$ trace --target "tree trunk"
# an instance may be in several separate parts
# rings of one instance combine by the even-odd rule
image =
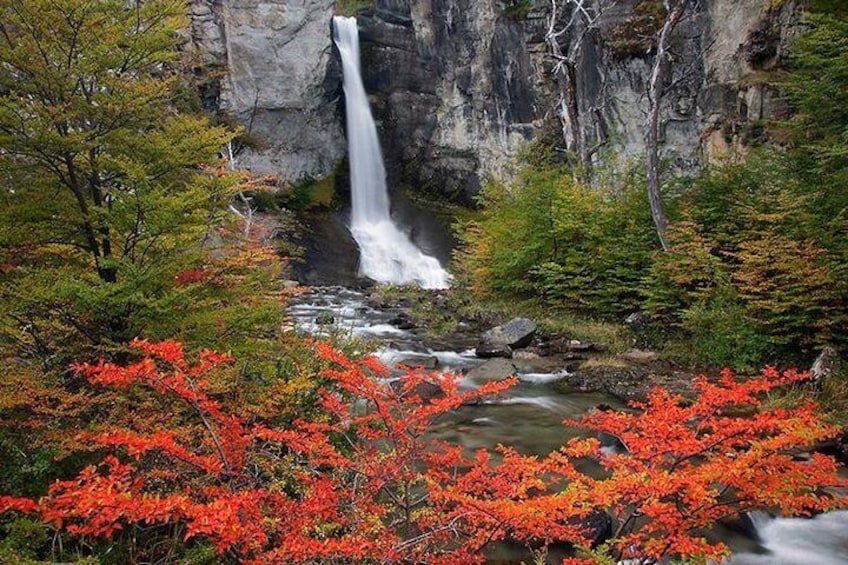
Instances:
[[[656,53],[652,72],[650,80],[648,97],[649,105],[645,135],[646,153],[646,184],[653,221],[663,250],[668,250],[665,233],[668,224],[660,189],[659,166],[659,147],[660,113],[666,74],[666,60],[669,47],[670,36],[686,11],[691,0],[679,0],[673,5],[671,0],[666,0],[665,6],[668,13],[657,40]]]

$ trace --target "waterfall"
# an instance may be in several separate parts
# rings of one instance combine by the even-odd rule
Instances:
[[[375,125],[360,74],[359,39],[356,18],[336,16],[333,20],[334,40],[341,54],[347,118],[347,129],[352,200],[351,232],[360,250],[360,273],[378,282],[396,284],[416,283],[425,288],[448,288],[450,277],[435,258],[425,254],[415,246],[409,237],[399,229],[391,219],[385,169]]]

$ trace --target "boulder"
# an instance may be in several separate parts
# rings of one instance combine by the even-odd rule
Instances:
[[[487,361],[481,365],[469,371],[465,376],[476,381],[498,381],[503,380],[517,373],[516,367],[509,360],[496,358]]]
[[[318,325],[331,325],[335,323],[335,318],[332,314],[324,312],[320,314],[316,317],[315,322]]]
[[[647,314],[640,312],[635,312],[626,317],[624,321],[625,324],[635,331],[640,331],[648,327],[651,323],[651,319]]]
[[[396,364],[401,364],[410,367],[417,367],[429,370],[436,369],[439,365],[439,359],[434,356],[408,356],[398,360]]]
[[[442,388],[437,384],[425,381],[418,384],[411,393],[418,396],[425,402],[429,402],[436,398],[440,398],[444,395]],[[402,388],[402,381],[396,380],[390,383],[391,388],[396,392],[401,392]]]
[[[410,330],[416,328],[417,324],[411,316],[411,315],[405,312],[400,312],[388,322],[388,323],[402,330]]]
[[[521,350],[517,351],[513,354],[514,359],[528,360],[532,360],[539,359],[542,357],[538,351],[530,349]]]
[[[524,318],[515,318],[506,323],[491,329],[483,334],[482,342],[487,344],[500,345],[506,345],[514,349],[525,347],[531,343],[536,333],[536,324],[531,320]]]
[[[508,359],[513,357],[513,352],[510,346],[501,344],[481,343],[475,348],[475,355],[480,358],[486,359],[497,358],[503,358]]]
[[[371,293],[366,299],[366,304],[370,307],[376,309],[385,309],[391,307],[391,301],[383,293],[378,290]]]
[[[837,351],[832,347],[825,347],[816,359],[810,369],[810,374],[816,381],[826,379],[839,370],[840,361],[840,357]]]
[[[514,357],[512,363],[521,373],[555,373],[565,370],[569,364],[567,361],[561,358],[553,357],[525,358],[523,357]]]
[[[622,359],[635,363],[650,363],[658,360],[659,357],[657,353],[638,349],[632,349],[620,355]]]
[[[540,344],[542,351],[547,355],[555,354],[564,355],[569,355],[576,360],[585,354],[606,352],[609,348],[605,345],[591,342],[584,342],[577,340],[560,337],[549,339]]]

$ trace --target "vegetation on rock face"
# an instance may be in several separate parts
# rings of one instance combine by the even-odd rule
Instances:
[[[518,21],[522,21],[525,20],[533,8],[533,0],[507,0],[506,4],[503,10],[504,14]]]
[[[334,7],[334,11],[336,15],[354,17],[359,11],[374,7],[374,0],[335,0]]]

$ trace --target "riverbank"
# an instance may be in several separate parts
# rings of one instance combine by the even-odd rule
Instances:
[[[577,318],[531,302],[495,302],[483,304],[475,302],[459,290],[425,290],[414,287],[380,286],[345,292],[352,293],[361,292],[365,306],[375,315],[381,317],[381,327],[387,331],[416,332],[424,351],[472,351],[481,343],[484,332],[517,316],[531,319],[537,325],[531,341],[512,351],[499,371],[508,371],[511,364],[517,370],[561,372],[563,377],[553,385],[563,392],[604,393],[625,401],[642,398],[655,385],[686,394],[697,373],[696,368],[667,359],[652,351],[641,349],[637,335],[625,326]],[[353,324],[351,320],[340,319],[326,325],[342,332],[341,326]],[[428,368],[437,367],[430,361]]]

